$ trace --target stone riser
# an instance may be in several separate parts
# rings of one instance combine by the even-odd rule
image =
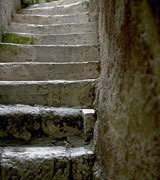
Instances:
[[[84,13],[82,14],[66,15],[58,15],[52,16],[36,15],[24,15],[18,14],[14,15],[13,20],[13,22],[19,23],[36,24],[44,25],[49,24],[55,24],[72,23],[79,23],[88,22],[89,20],[88,13]]]
[[[94,99],[95,87],[95,83],[97,83],[93,80],[84,80],[82,81],[28,81],[30,82],[24,81],[1,81],[0,84],[0,104],[21,104],[36,105],[34,104],[47,106],[64,107],[87,107],[91,108],[93,104]]]
[[[45,139],[47,136],[51,140],[56,140],[57,138],[61,138],[66,137],[66,140],[72,137],[76,137],[85,139],[89,138],[89,133],[92,134],[92,127],[90,127],[95,120],[95,115],[94,110],[90,109],[85,110],[68,108],[61,108],[45,107],[39,106],[17,105],[8,106],[0,105],[0,138],[4,138],[8,140],[22,140],[30,143],[30,142],[36,138],[38,142],[41,138]]]
[[[88,11],[88,3],[84,2],[80,3],[76,3],[68,5],[52,7],[44,7],[40,8],[26,9],[22,9],[19,13],[23,14],[27,14],[44,15],[57,15],[70,14],[74,14],[83,13]]]
[[[85,23],[73,24],[75,23],[69,24],[51,25],[33,25],[29,24],[11,23],[11,24],[9,28],[9,32],[29,33],[38,34],[60,34],[58,35],[62,34],[79,33],[97,32],[97,23],[93,22],[88,22],[90,23]]]
[[[38,46],[23,45],[9,44],[0,43],[0,62],[25,62],[29,61],[36,62],[66,62],[93,61],[97,61],[99,56],[98,44],[94,46],[90,45],[72,46],[58,46],[54,45]]]
[[[0,63],[0,81],[35,81],[54,80],[79,80],[90,79],[94,79],[98,78],[99,63],[97,62],[90,62],[86,63],[62,63],[64,64],[58,63]]]
[[[6,33],[5,38],[4,36],[3,42],[8,43],[24,44],[37,45],[65,45],[90,44],[97,44],[98,42],[98,40],[97,33],[89,33],[73,34],[57,35],[41,35],[22,33]]]
[[[93,173],[92,169],[94,164],[94,155],[93,151],[92,151],[87,148],[83,148],[83,147],[67,149],[63,147],[32,147],[34,148],[28,147],[10,147],[2,149],[1,160],[1,180],[19,179],[28,180],[40,180],[38,179],[47,180],[72,180],[70,179],[79,180],[92,180]]]
[[[17,109],[18,110],[14,112],[10,112],[11,107],[10,109],[8,106],[8,111],[6,114],[2,114],[3,110],[4,109],[0,107],[0,108],[2,112],[0,112],[0,138],[14,139],[18,139],[28,141],[34,139],[32,138],[37,138],[37,142],[39,138],[41,138],[48,137],[54,139],[62,137],[77,136],[83,138],[83,122],[82,113],[79,111],[70,109],[71,112],[68,112],[69,110],[62,109],[61,111],[52,108],[40,109],[33,107],[29,109],[27,108],[25,112],[21,112],[21,108]]]

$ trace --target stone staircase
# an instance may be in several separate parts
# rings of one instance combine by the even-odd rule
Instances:
[[[92,141],[94,124],[96,120],[96,116],[94,108],[95,100],[97,79],[99,74],[99,51],[96,22],[89,22],[89,2],[85,0],[60,0],[47,3],[42,3],[30,6],[22,10],[13,16],[13,20],[0,45],[0,146],[0,180],[90,180],[94,179],[93,173],[93,168],[95,160],[94,147]]]

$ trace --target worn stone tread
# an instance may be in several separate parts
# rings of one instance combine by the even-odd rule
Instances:
[[[20,140],[24,140],[29,142],[36,137],[38,142],[40,138],[47,138],[52,139],[66,137],[66,138],[73,137],[80,137],[84,139],[87,134],[86,133],[89,129],[92,130],[89,126],[95,119],[95,111],[92,109],[63,108],[49,107],[41,106],[32,106],[19,104],[17,105],[0,105],[0,138],[5,138],[8,140],[16,139]],[[88,123],[88,125],[85,124]]]
[[[49,106],[64,107],[62,106],[69,107],[87,107],[91,108],[93,106],[94,100],[95,86],[97,81],[93,79],[88,79],[90,80],[81,80],[71,81],[63,80],[65,81],[60,80],[48,81],[0,81],[0,104],[21,104],[36,105],[34,104]]]
[[[59,1],[54,1],[47,3],[49,2],[45,3],[42,3],[30,5],[26,8],[29,9],[44,7],[49,7],[53,6],[62,5],[73,4],[74,3],[86,1],[87,0],[66,0],[68,1],[64,0],[57,0]]]
[[[99,63],[98,61],[95,61],[91,62],[75,62],[71,63],[71,62],[62,63],[58,63],[30,62],[4,63],[0,63],[0,81],[30,81],[59,80],[74,80],[93,79],[98,78],[99,70]]]
[[[88,2],[86,1],[82,2],[78,2],[70,4],[64,5],[60,5],[48,7],[40,7],[31,9],[30,7],[30,9],[28,8],[20,10],[19,13],[24,14],[35,14],[39,15],[37,14],[44,15],[54,15],[69,14],[73,14],[87,12],[88,10]]]
[[[4,35],[3,42],[6,43],[26,44],[35,45],[75,45],[80,44],[78,45],[85,44],[97,44],[98,42],[98,36],[96,32],[77,33],[65,34],[40,34],[22,33],[18,33],[15,32],[11,33],[5,33]]]
[[[16,179],[30,180],[32,179],[37,180],[41,179],[46,180],[57,180],[61,179],[66,180],[72,179],[77,180],[91,180],[93,174],[92,170],[94,163],[94,153],[89,147],[85,147],[67,148],[62,146],[48,147],[22,147],[16,146],[18,147],[3,147],[1,154],[1,180]]]
[[[97,23],[95,22],[76,23],[66,23],[62,24],[46,25],[29,24],[21,23],[16,23],[12,22],[9,27],[8,32],[15,32],[26,33],[43,34],[47,34],[45,33],[52,34],[62,34],[79,33],[96,32],[97,32]]]
[[[48,24],[54,24],[71,23],[77,23],[88,22],[89,20],[88,12],[86,13],[75,14],[63,15],[40,15],[24,14],[14,14],[13,16],[13,20],[12,22],[20,23],[35,24],[45,25]]]
[[[24,62],[31,61],[36,62],[34,61],[41,62],[72,62],[79,61],[77,62],[84,61],[97,61],[99,57],[99,45],[25,45],[9,43],[0,43],[0,62]]]

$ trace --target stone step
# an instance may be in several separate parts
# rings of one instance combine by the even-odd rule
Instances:
[[[42,25],[51,24],[55,24],[72,23],[79,23],[88,22],[89,20],[89,18],[88,13],[83,13],[79,14],[63,15],[38,15],[22,14],[15,14],[13,17],[13,22],[20,23],[37,24]]]
[[[0,62],[25,62],[29,61],[36,62],[74,62],[79,61],[77,62],[92,61],[98,61],[99,55],[99,46],[97,45],[47,45],[41,45],[43,46],[37,45],[24,45],[14,44],[4,43],[0,43]]]
[[[65,5],[56,6],[46,7],[33,8],[33,9],[26,8],[19,11],[20,14],[27,14],[44,15],[55,15],[72,14],[83,13],[88,11],[89,6],[89,2],[87,1],[82,1],[84,2],[79,2],[71,4]]]
[[[23,4],[27,6],[25,7],[27,7],[38,4],[44,4],[53,2],[58,1],[60,0],[23,0]]]
[[[75,3],[79,2],[83,2],[87,0],[57,0],[59,1],[55,1],[44,3],[42,3],[31,5],[26,9],[30,9],[42,7],[48,7],[62,5],[66,5]]]
[[[6,106],[4,105],[0,105],[0,140],[5,139],[15,141],[13,140],[17,140],[27,141],[27,143],[32,145],[36,143],[34,143],[34,138],[38,141],[41,140],[38,144],[42,144],[42,138],[49,140],[47,143],[48,144],[58,143],[57,140],[64,144],[63,139],[64,140],[71,144],[76,145],[75,142],[71,142],[74,140],[73,137],[78,137],[84,139],[89,139],[93,134],[93,125],[95,121],[95,111],[92,109],[82,109],[64,108],[46,107],[40,106],[18,105],[10,105]],[[5,140],[5,144],[7,141]]]
[[[15,104],[42,105],[46,106],[65,107],[81,107],[92,108],[94,102],[95,88],[96,84],[96,80],[90,79],[86,80],[68,81],[67,80],[39,81],[0,81],[0,104]]]
[[[40,63],[36,62],[18,63],[0,63],[0,81],[36,81],[55,80],[79,80],[90,79],[94,79],[98,78],[99,70],[99,62],[97,61],[92,61],[94,62],[65,63]]]
[[[25,33],[42,34],[62,34],[79,33],[96,32],[97,34],[97,23],[93,22],[88,22],[86,23],[72,23],[66,24],[68,23],[63,24],[51,25],[42,25],[30,24],[12,23],[11,24],[9,28],[9,32],[16,32]]]
[[[1,159],[1,180],[19,179],[24,180],[41,180],[39,179],[46,180],[72,180],[70,179],[79,180],[91,180],[93,176],[93,168],[95,156],[93,151],[88,147],[66,148],[62,146],[42,147],[23,147],[17,146],[15,147],[7,147],[1,148],[1,155],[0,153]]]
[[[19,33],[5,33],[5,35],[3,41],[5,43],[25,44],[36,45],[69,45],[86,44],[97,44],[98,42],[98,40],[97,33],[90,33],[64,34],[37,34]]]

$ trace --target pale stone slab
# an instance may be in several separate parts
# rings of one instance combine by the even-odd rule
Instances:
[[[25,62],[29,61],[38,62],[61,62],[90,61],[97,61],[99,57],[99,46],[97,45],[41,45],[43,46],[37,45],[23,45],[7,43],[0,43],[0,62]]]
[[[84,33],[80,33],[64,34],[40,34],[22,33],[5,33],[4,37],[3,42],[8,43],[24,44],[37,45],[75,45],[80,44],[78,45],[85,44],[98,44],[98,36],[96,32],[88,32]]]
[[[79,33],[84,33],[93,32],[97,32],[97,23],[95,22],[88,22],[86,23],[69,23],[54,25],[43,25],[27,24],[15,23],[11,23],[11,24],[8,30],[10,32],[30,33],[37,34],[62,34]]]
[[[92,107],[94,99],[95,87],[96,81],[94,80],[88,80],[66,81],[61,81],[56,80],[52,81],[0,81],[0,104],[23,104],[34,105],[36,104],[48,106],[54,106],[58,107],[62,106],[73,107]]]
[[[99,70],[99,62],[95,61],[96,62],[87,62],[59,63],[41,63],[35,62],[21,63],[0,63],[0,80],[3,81],[30,81],[59,80],[79,80],[90,79],[94,79],[98,78]]]
[[[79,23],[88,22],[89,20],[89,18],[88,13],[82,13],[80,14],[61,15],[53,15],[55,16],[47,15],[38,15],[22,14],[15,14],[13,17],[13,22],[19,23],[36,24],[44,25],[49,24],[55,24],[72,23]]]

